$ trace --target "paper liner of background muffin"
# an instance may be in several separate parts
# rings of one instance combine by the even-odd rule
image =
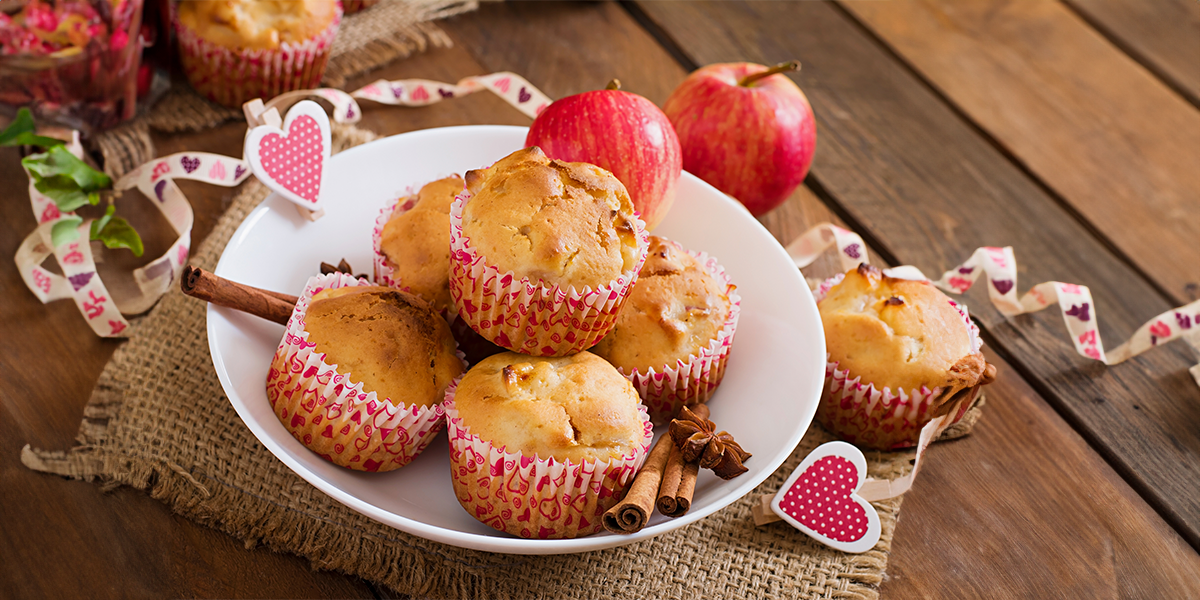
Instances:
[[[581,291],[572,286],[564,290],[561,286],[547,287],[526,277],[518,277],[511,271],[503,273],[472,249],[462,230],[462,212],[471,195],[466,190],[452,202],[450,213],[451,235],[451,268],[449,287],[460,317],[485,339],[515,352],[536,356],[562,356],[577,353],[594,345],[615,326],[619,311],[630,291],[647,256],[648,238],[644,223],[636,213],[633,218],[638,247],[638,258],[632,269],[624,271],[614,280],[595,289],[585,286]]]
[[[472,433],[461,421],[454,399],[460,377],[447,388],[444,406],[448,427],[452,480],[456,496],[465,510],[479,521],[495,529],[525,538],[550,539],[580,537],[597,533],[603,528],[601,515],[620,500],[647,456],[653,436],[653,427],[644,406],[639,403],[638,409],[643,428],[643,439],[630,453],[620,458],[605,460],[589,460],[579,463],[525,455],[519,452],[507,452],[505,446],[498,446]]]
[[[310,278],[299,298],[271,364],[266,383],[268,399],[276,415],[291,434],[308,448],[335,464],[359,471],[388,471],[407,465],[422,451],[441,429],[445,413],[441,402],[435,402],[425,407],[379,398],[375,391],[364,392],[362,383],[353,381],[353,373],[338,373],[337,365],[326,362],[326,354],[315,351],[315,343],[309,342],[304,319],[314,294],[322,290],[353,286],[368,286],[373,284],[346,274],[334,273]]]
[[[727,273],[714,258],[701,251],[689,251],[710,276],[726,290],[730,305],[730,309],[721,328],[711,341],[686,359],[679,359],[674,366],[664,365],[658,369],[649,368],[644,372],[638,368],[628,374],[619,369],[633,384],[647,407],[652,421],[660,426],[676,416],[680,408],[706,402],[720,383],[723,377],[728,356],[732,346],[740,313],[740,296],[736,292]]]
[[[830,360],[827,352],[825,383],[815,419],[829,431],[850,442],[874,448],[888,450],[911,447],[917,444],[922,428],[934,415],[943,391],[942,387],[895,390],[866,381],[845,369],[840,369],[837,361]],[[970,336],[972,353],[979,352],[983,345],[978,328],[970,318],[966,307],[947,298],[946,301],[958,311]],[[814,291],[814,299],[819,303],[831,289],[842,281],[845,275],[840,273],[823,281]],[[951,417],[950,425],[958,421],[966,411],[964,406],[961,412]]]
[[[323,75],[343,13],[339,2],[334,17],[326,28],[310,39],[300,42],[285,42],[275,49],[232,49],[204,40],[199,33],[187,27],[176,17],[173,22],[178,38],[181,64],[191,86],[204,97],[219,104],[235,108],[254,98],[270,98],[289,91],[317,87]]]

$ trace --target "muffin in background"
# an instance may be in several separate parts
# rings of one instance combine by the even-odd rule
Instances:
[[[630,295],[620,312],[615,328],[591,350],[618,368],[635,386],[648,409],[652,422],[662,425],[674,418],[682,407],[706,402],[722,380],[740,312],[740,299],[725,272],[714,259],[703,253],[688,253],[678,242],[650,235],[648,256]]]
[[[268,99],[288,91],[319,87],[342,15],[341,3],[328,0],[184,0],[177,5],[175,22],[182,66],[189,82],[196,91],[210,100],[229,107],[236,107],[255,98]]]
[[[339,466],[362,471],[389,471],[407,464],[425,448],[442,426],[444,414],[442,403],[447,387],[466,369],[445,321],[417,297],[393,289],[372,285],[348,275],[337,273],[311,278],[301,295],[267,373],[267,397],[275,413],[287,430],[308,448]]]
[[[451,208],[452,271],[449,285],[459,314],[480,335],[507,349],[542,356],[564,356],[592,346],[610,330],[646,256],[647,236],[623,185],[611,173],[594,165],[550,160],[536,146],[515,152],[488,168],[466,173],[466,189]]]
[[[377,283],[419,295],[450,321],[456,313],[449,289],[450,255],[450,206],[464,187],[463,179],[457,174],[425,184],[415,195],[397,199],[384,208],[377,219],[373,237],[375,277]]]
[[[864,264],[823,284],[818,291],[818,307],[824,328],[828,357],[825,386],[815,419],[832,433],[852,443],[875,449],[897,449],[916,445],[921,428],[938,413],[939,408],[963,394],[977,395],[979,386],[992,382],[996,370],[984,360],[977,328],[964,309],[928,282],[887,277],[877,268]]]
[[[568,357],[540,358],[506,352],[481,361],[447,391],[445,407],[449,426],[452,480],[457,498],[468,513],[489,526],[525,538],[569,538],[589,535],[602,529],[601,515],[619,500],[644,460],[654,431],[631,383],[604,360],[586,351]]]

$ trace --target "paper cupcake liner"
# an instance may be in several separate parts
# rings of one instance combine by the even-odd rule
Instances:
[[[674,366],[664,366],[658,369],[636,370],[630,374],[623,373],[634,385],[647,408],[652,422],[657,425],[665,424],[675,417],[683,406],[690,406],[706,402],[718,386],[723,377],[728,356],[732,346],[740,313],[740,296],[733,290],[729,276],[716,260],[703,252],[691,251],[691,255],[696,258],[709,274],[729,291],[730,310],[722,327],[710,343],[686,359],[679,359]]]
[[[939,387],[895,391],[864,381],[847,370],[838,368],[839,362],[827,360],[825,382],[815,418],[824,428],[848,442],[875,449],[892,450],[916,446],[922,428],[934,415],[934,403],[940,399],[943,389]],[[963,318],[971,336],[973,352],[978,352],[982,346],[978,328],[971,320],[965,306],[947,299]],[[831,287],[842,280],[840,274],[823,282],[815,293],[821,300]],[[963,409],[950,424],[957,422],[966,413]]]
[[[462,211],[471,194],[464,192],[451,205],[451,260],[450,291],[460,316],[481,336],[515,352],[536,356],[562,356],[577,353],[594,345],[614,327],[620,309],[629,293],[646,258],[649,240],[644,222],[635,215],[639,257],[632,270],[624,272],[615,280],[593,290],[585,286],[581,292],[573,286],[563,290],[560,286],[547,287],[526,277],[518,278],[512,271],[502,272],[472,249],[462,231]]]
[[[354,382],[352,373],[341,374],[325,360],[326,354],[315,351],[315,343],[309,342],[304,319],[313,295],[323,289],[372,285],[350,275],[335,273],[310,278],[287,325],[286,331],[273,359],[266,381],[268,398],[277,417],[293,436],[311,450],[337,465],[360,471],[390,471],[408,464],[422,451],[442,428],[445,408],[439,403],[426,407],[408,405],[378,398],[376,392],[363,392],[362,382]]]
[[[176,19],[174,23],[178,38],[181,64],[189,82],[196,91],[209,100],[228,107],[240,107],[244,102],[257,98],[269,99],[285,92],[319,87],[343,13],[339,3],[334,19],[325,29],[311,39],[297,43],[283,43],[278,49],[233,49],[209,42]]]
[[[605,461],[563,462],[510,452],[473,434],[463,425],[454,404],[457,381],[447,388],[445,406],[449,432],[452,482],[459,502],[472,516],[494,529],[525,538],[572,538],[593,534],[603,529],[601,515],[620,500],[645,460],[653,437],[653,427],[644,408],[638,405],[645,431],[642,443],[624,457]]]

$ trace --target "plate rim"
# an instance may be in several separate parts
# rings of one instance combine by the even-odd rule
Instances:
[[[451,530],[391,512],[357,497],[326,481],[291,457],[285,448],[243,412],[233,398],[237,393],[224,362],[217,360],[217,335],[214,314],[228,310],[209,303],[205,314],[210,356],[224,392],[244,425],[283,464],[318,490],[354,511],[385,525],[424,539],[457,547],[495,553],[534,555],[568,554],[607,549],[649,539],[689,525],[726,508],[744,497],[776,472],[789,457],[812,425],[818,401],[808,403],[801,420],[804,424],[785,443],[786,451],[780,450],[770,459],[758,478],[748,478],[727,494],[729,501],[717,502],[631,534],[592,535],[577,538],[547,540],[488,535]],[[500,125],[461,125],[416,130],[379,138],[331,156],[330,161],[342,161],[378,143],[405,137],[415,138],[443,134],[449,130],[524,132],[528,127]],[[280,194],[272,192],[248,213],[223,248],[214,272],[219,275],[225,265],[231,245],[245,236],[269,208],[266,203]],[[791,262],[785,250],[768,230],[738,202],[692,174],[683,171],[680,177],[693,179],[703,187],[709,188],[726,202],[745,212],[759,232],[775,242],[771,250]],[[798,267],[794,272],[804,292],[797,309],[816,313],[816,303]],[[814,363],[814,380],[824,380],[824,365]],[[822,348],[825,344],[823,328],[817,327],[817,338],[806,343],[819,341]],[[819,396],[819,387],[814,393]]]

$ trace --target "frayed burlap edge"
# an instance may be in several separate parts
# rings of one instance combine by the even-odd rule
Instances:
[[[203,331],[203,306],[173,290],[145,319],[150,335],[134,338],[119,348],[100,378],[85,411],[77,439],[80,445],[66,452],[23,449],[21,460],[30,469],[99,483],[107,489],[125,485],[144,490],[179,514],[242,539],[248,548],[259,545],[308,558],[315,568],[340,571],[422,598],[591,598],[697,597],[742,598],[775,597],[877,599],[902,497],[876,503],[883,531],[877,547],[861,555],[848,555],[825,548],[780,522],[759,528],[752,525],[751,502],[761,494],[774,493],[808,451],[832,437],[814,426],[783,466],[746,498],[691,526],[638,544],[584,554],[538,557],[496,555],[444,546],[388,528],[339,505],[294,475],[257,443],[233,414],[225,426],[235,429],[227,437],[246,445],[235,448],[236,455],[256,455],[254,478],[272,481],[272,487],[257,492],[214,466],[210,455],[181,454],[162,444],[134,444],[129,418],[166,385],[176,393],[188,381],[173,381],[171,372],[136,375],[133,361],[145,361],[149,348],[156,350],[162,318],[175,318],[182,311]],[[191,262],[211,270],[236,228],[268,191],[255,180],[246,183]],[[868,452],[869,471],[872,477],[894,478],[910,470],[911,453]],[[334,125],[334,151],[375,139],[376,135],[350,126]],[[191,356],[163,366],[195,359],[198,351],[191,347]],[[208,360],[207,345],[200,339],[202,359]],[[141,403],[134,410],[127,406],[130,397]],[[167,351],[184,354],[185,350],[166,345]]]

